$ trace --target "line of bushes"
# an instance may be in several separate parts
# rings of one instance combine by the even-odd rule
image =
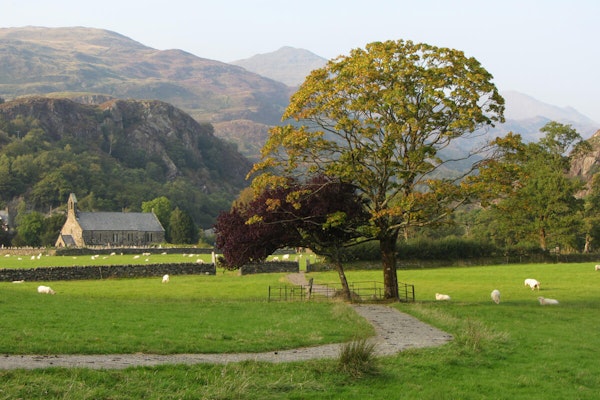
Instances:
[[[544,251],[534,244],[520,244],[510,247],[499,247],[487,241],[483,241],[453,237],[448,237],[436,240],[426,239],[415,239],[399,242],[397,248],[397,261],[403,266],[416,265],[420,266],[465,265],[480,265],[506,263],[519,263],[534,262],[538,263],[561,262],[589,262],[600,260],[600,254],[561,253],[554,251]],[[380,261],[381,257],[378,242],[374,241],[344,249],[342,259],[343,263],[359,262]]]

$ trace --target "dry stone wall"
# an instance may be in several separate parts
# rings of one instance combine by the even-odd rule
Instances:
[[[128,265],[88,266],[58,267],[43,267],[28,269],[0,269],[0,281],[8,282],[17,281],[42,281],[75,280],[106,279],[115,278],[131,278],[161,276],[165,274],[176,275],[189,275],[198,274],[215,275],[216,269],[214,264],[182,263],[175,264],[162,264]]]
[[[253,264],[244,265],[244,266],[240,268],[240,274],[243,275],[261,273],[276,273],[278,272],[295,273],[299,272],[299,263],[294,261],[280,261],[278,262],[268,262]]]

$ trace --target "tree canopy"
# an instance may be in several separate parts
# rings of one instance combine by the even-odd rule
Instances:
[[[492,81],[492,75],[485,70],[476,59],[465,56],[462,51],[399,40],[370,43],[363,49],[352,50],[350,54],[329,61],[325,67],[313,71],[293,96],[282,118],[291,123],[273,128],[263,149],[261,161],[254,166],[254,187],[284,186],[289,178],[317,174],[332,176],[353,185],[362,198],[370,218],[366,235],[380,242],[386,298],[398,298],[395,247],[399,232],[409,227],[427,225],[447,216],[458,203],[470,195],[457,179],[443,178],[436,174],[450,160],[441,153],[452,141],[503,120],[504,102]]]
[[[571,126],[551,121],[539,130],[546,135],[539,142],[523,143],[519,135],[510,135],[498,140],[501,157],[486,163],[481,169],[482,181],[496,187],[494,201],[489,204],[489,212],[498,236],[503,238],[508,244],[527,241],[537,242],[541,250],[546,250],[550,247],[554,248],[560,244],[566,245],[573,249],[578,247],[577,241],[583,221],[584,201],[576,196],[583,188],[583,183],[567,174],[572,156],[589,150],[589,146]]]

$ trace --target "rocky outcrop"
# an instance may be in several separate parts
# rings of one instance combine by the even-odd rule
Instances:
[[[581,194],[584,195],[589,191],[589,186],[593,177],[600,169],[600,129],[591,138],[587,140],[590,144],[592,148],[592,151],[582,156],[574,157],[572,160],[569,175],[575,177],[581,178],[586,184],[587,189]]]

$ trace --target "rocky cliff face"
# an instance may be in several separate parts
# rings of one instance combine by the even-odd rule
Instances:
[[[592,147],[592,151],[584,156],[575,158],[571,161],[570,176],[579,177],[589,185],[590,184],[594,174],[600,171],[600,129],[590,138],[588,140]]]

